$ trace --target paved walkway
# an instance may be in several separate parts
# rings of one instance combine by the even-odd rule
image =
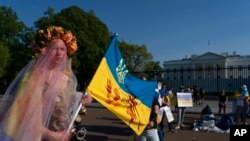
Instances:
[[[87,131],[86,141],[133,141],[134,136],[134,132],[127,125],[111,112],[100,104],[95,101],[87,106],[87,115],[82,118],[83,124]],[[194,105],[193,107],[187,108],[187,112],[185,115],[185,124],[188,127],[178,130],[176,134],[168,132],[168,124],[165,124],[164,129],[165,127],[165,134],[164,141],[183,141],[185,140],[190,141],[229,141],[229,134],[221,134],[209,132],[195,132],[189,127],[193,124],[193,120],[199,118],[199,114],[201,109],[207,104],[211,104],[211,106],[215,111],[217,107],[217,102],[214,100],[206,100],[205,103],[202,105]],[[173,127],[177,125],[176,120],[173,123]],[[177,113],[173,113],[174,117],[177,118]],[[190,113],[194,111],[196,113]],[[228,107],[229,105],[231,103],[228,103]]]
[[[187,107],[186,110],[187,113],[200,113],[203,108],[207,105],[209,105],[216,115],[218,112],[218,99],[217,101],[216,97],[210,97],[207,99],[205,99],[203,105],[199,105],[193,104],[193,107]],[[231,98],[226,105],[227,109],[226,107],[226,113],[233,113],[233,112],[232,108],[236,106],[233,106],[233,101]],[[103,107],[100,103],[96,102],[94,102],[90,104],[86,107]],[[171,107],[173,112],[175,112],[174,109],[176,108],[172,107]]]
[[[218,101],[216,100],[205,100],[203,104],[204,105],[199,105],[193,104],[193,107],[188,107],[186,108],[186,112],[195,113],[200,113],[203,108],[207,105],[209,105],[214,113],[217,114],[219,110],[218,105]],[[226,113],[231,113],[234,111],[232,110],[234,103],[233,105],[233,101],[228,101],[226,105]],[[171,108],[174,109],[174,107]]]
[[[209,97],[205,98],[203,105],[199,105],[193,104],[193,107],[187,107],[186,110],[187,113],[200,113],[203,108],[207,105],[209,105],[212,109],[215,114],[219,113],[218,112],[218,100],[216,96],[207,96]],[[233,98],[229,97],[229,100],[226,106],[227,107],[226,109],[226,113],[234,113],[235,109],[234,110],[235,106],[234,103]],[[100,103],[96,102],[92,102],[92,103],[87,106],[89,107],[103,107]],[[174,107],[172,107],[172,111],[175,112]],[[0,96],[0,101],[1,99],[1,94]]]

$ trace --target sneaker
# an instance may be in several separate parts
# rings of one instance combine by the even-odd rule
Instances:
[[[192,131],[198,131],[200,130],[196,127],[192,129],[194,130]]]
[[[175,127],[176,130],[181,128],[180,127],[179,125]]]

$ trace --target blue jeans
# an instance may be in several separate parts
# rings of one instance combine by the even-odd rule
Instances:
[[[248,106],[247,108],[248,104],[247,106],[245,105],[243,106],[237,106],[236,108],[236,112],[235,117],[236,123],[237,125],[240,121],[244,123],[246,122],[247,112]]]
[[[178,122],[179,126],[180,124],[184,124],[183,123],[185,112],[186,107],[178,107]]]
[[[159,140],[158,129],[154,128],[152,129],[145,129],[141,134],[141,135],[135,137],[135,141],[161,141]]]
[[[164,141],[164,129],[158,129],[159,141]]]

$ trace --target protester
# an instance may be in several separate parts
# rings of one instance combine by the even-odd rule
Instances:
[[[194,122],[193,129],[195,131],[203,130],[207,130],[209,128],[213,128],[215,126],[216,120],[216,119],[212,110],[209,105],[206,105],[201,111],[200,115],[200,119],[199,120],[195,120]]]
[[[240,118],[241,120],[241,122],[245,125],[247,125],[247,120],[246,122],[247,114],[248,105],[249,97],[249,93],[246,85],[242,85],[239,91],[240,92],[238,96],[237,95],[236,108],[235,119],[235,123],[238,124],[240,123]]]
[[[160,141],[159,139],[158,130],[157,115],[159,111],[160,106],[158,100],[158,98],[156,97],[154,97],[153,103],[148,125],[147,126],[145,129],[139,136],[135,135],[135,141]]]
[[[233,119],[230,114],[224,114],[226,115],[222,115],[222,116],[218,118],[218,121],[216,126],[220,129],[225,131],[230,130],[230,126],[235,124],[234,120]]]
[[[194,121],[193,128],[194,131],[205,131],[221,133],[230,133],[230,126],[235,124],[234,123],[233,120],[231,116],[227,114],[222,116],[217,119],[216,119],[212,110],[210,106],[208,105],[206,105],[202,110],[200,114],[200,118],[197,122],[197,120]]]
[[[148,124],[144,130],[140,135],[135,135],[134,138],[135,141],[160,141],[158,131],[158,124],[159,122],[157,120],[160,107],[161,104],[158,102],[161,102],[159,98],[161,98],[159,94],[162,87],[162,81],[158,81],[158,84],[156,88],[155,89],[154,97],[153,100],[152,107],[149,119],[149,123]],[[147,80],[146,77],[145,78],[143,75],[142,80]]]
[[[160,109],[163,111],[160,123],[159,124],[158,132],[160,141],[164,141],[165,132],[164,129],[164,125],[165,119],[166,117],[167,119],[165,110],[162,110],[167,106],[169,109],[170,107],[170,102],[171,104],[170,99],[169,90],[167,89],[166,82],[165,84],[163,81],[161,90],[159,90],[159,94],[161,97],[162,104],[160,105]],[[169,131],[168,132],[176,133],[175,132],[175,131],[172,126],[172,121],[170,122],[168,122],[168,127]]]
[[[203,105],[205,96],[205,91],[201,86],[199,89],[199,103],[197,104],[202,105]]]
[[[168,106],[169,107],[171,112],[172,112],[171,107],[172,95],[171,94],[173,93],[169,92],[171,93],[167,93],[165,97],[166,99],[165,103],[167,107]],[[168,121],[168,132],[175,133],[176,131],[173,127],[173,121]]]
[[[200,104],[198,103],[199,101],[199,88],[198,87],[194,85],[193,88],[193,101],[196,105]]]
[[[19,73],[5,92],[2,102],[0,103],[1,107],[0,116],[0,141],[66,141],[70,140],[73,117],[77,114],[77,110],[81,102],[84,105],[91,102],[93,98],[88,94],[84,95],[83,93],[76,90],[77,84],[77,80],[71,68],[71,56],[77,49],[76,37],[69,31],[66,31],[61,27],[52,26],[45,30],[40,30],[32,43],[33,51],[37,53],[36,56],[37,58],[30,61]]]
[[[182,128],[186,126],[183,124],[184,120],[185,112],[186,107],[182,107],[178,106],[178,100],[176,104],[176,105],[178,112],[178,118],[177,127],[176,125],[175,129],[180,129],[182,126]],[[182,92],[183,93],[185,89],[184,90],[184,86],[180,86],[179,91],[180,92]]]
[[[225,91],[226,90],[222,89],[220,94],[219,97],[219,102],[218,106],[219,108],[218,114],[221,115],[221,110],[223,110],[223,115],[226,115],[226,104],[228,101],[228,97],[225,93]]]
[[[212,110],[209,105],[206,105],[202,110],[200,114],[200,120],[203,120],[201,121],[206,120],[204,121],[212,120],[216,120],[215,115],[214,117],[214,112]]]
[[[164,108],[162,107],[166,106],[166,100],[165,96],[168,91],[165,83],[162,83],[161,89],[156,91],[156,95],[157,95],[160,106],[160,108]],[[160,116],[161,120],[159,122],[158,133],[159,137],[159,141],[164,141],[164,134],[165,136],[164,127],[165,112],[166,111],[162,110],[163,111],[161,117]]]

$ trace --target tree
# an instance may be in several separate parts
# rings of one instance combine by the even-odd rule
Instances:
[[[24,32],[26,28],[26,27],[23,23],[23,22],[18,21],[18,18],[16,14],[12,9],[5,6],[1,6],[0,9],[0,33],[1,51],[6,52],[4,53],[3,53],[1,57],[3,57],[1,60],[2,61],[1,68],[2,70],[1,75],[2,73],[0,84],[0,90],[3,90],[7,88],[7,87],[16,75],[27,62],[25,58],[29,55],[27,55],[26,47],[25,49],[22,43],[23,43],[20,37],[22,36],[22,32]],[[2,64],[4,64],[4,67],[2,67]],[[9,73],[4,73],[4,72],[8,72]],[[2,60],[4,58],[6,59]]]
[[[138,46],[140,45],[129,44],[124,41],[122,41],[119,43],[120,49],[121,51],[126,64],[129,70],[129,71],[134,72],[140,72],[144,70],[147,63],[149,63],[152,59],[153,58],[152,56],[147,50],[147,49],[145,45]]]
[[[23,23],[23,22],[18,21],[18,18],[15,12],[10,8],[5,6],[1,6],[0,9],[0,40],[2,41],[6,41],[8,43],[14,42],[17,40],[14,40],[21,30],[23,30],[25,26]]]
[[[146,79],[153,80],[160,79],[161,75],[161,71],[162,69],[160,65],[160,62],[156,62],[152,61],[153,58],[151,54],[147,51],[147,47],[144,45],[127,44],[125,41],[121,41],[119,44],[121,52],[129,71],[138,77],[146,76],[148,78]]]
[[[9,50],[7,46],[2,42],[0,42],[0,55],[1,53],[0,58],[0,67],[1,65],[0,70],[0,78],[3,76],[6,71],[5,69],[7,65],[8,60],[9,62],[10,57]]]
[[[45,16],[38,19],[35,23],[35,27],[38,29],[42,28],[46,28],[52,25],[64,27],[66,29],[70,29],[77,38],[78,50],[75,55],[72,56],[73,62],[73,69],[78,79],[79,85],[80,85],[79,89],[84,89],[88,84],[91,80],[106,50],[111,38],[110,39],[111,35],[108,30],[107,26],[98,19],[94,14],[93,9],[88,13],[76,6],[73,6],[63,9],[58,13],[54,13],[52,9],[50,8],[45,12]]]

